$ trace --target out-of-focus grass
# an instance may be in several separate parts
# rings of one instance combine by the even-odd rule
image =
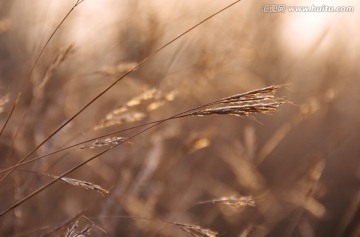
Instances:
[[[74,235],[90,227],[92,235],[100,236],[187,236],[180,224],[196,225],[216,231],[225,236],[356,236],[359,201],[359,133],[359,70],[357,66],[360,37],[354,22],[359,20],[357,4],[354,13],[330,13],[324,17],[302,13],[267,14],[260,11],[263,2],[243,1],[180,39],[136,70],[92,105],[40,149],[33,157],[97,136],[170,116],[185,110],[223,97],[272,84],[287,84],[281,93],[290,103],[272,115],[258,115],[251,119],[219,116],[177,119],[161,125],[116,148],[73,173],[70,177],[110,191],[107,195],[60,182],[0,218],[0,234],[8,236],[36,236],[56,230],[54,235],[64,235],[75,226]],[[102,3],[86,0],[77,7],[66,20],[45,50],[24,90],[14,113],[1,138],[1,167],[5,168],[15,164],[56,128],[127,70],[174,37],[227,4],[227,2],[175,2],[106,1]],[[0,3],[0,92],[1,120],[3,124],[20,89],[22,79],[26,78],[39,51],[59,22],[74,3],[38,0],[34,1],[19,0]],[[56,154],[22,167],[14,172],[0,184],[1,200],[0,207],[2,211],[41,185],[63,172],[105,148],[95,147]],[[237,207],[210,203],[223,197],[235,195],[254,197],[255,206]],[[107,119],[114,122],[112,126],[97,126]],[[135,131],[126,131],[121,136],[130,137]],[[156,220],[166,220],[177,224],[166,224]],[[302,23],[312,21],[317,28]],[[25,120],[20,119],[28,108]],[[338,21],[326,22],[333,17]],[[145,221],[134,217],[150,218]],[[211,201],[201,205],[195,205],[204,201]]]

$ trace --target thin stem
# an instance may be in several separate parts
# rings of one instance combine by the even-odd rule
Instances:
[[[14,112],[19,100],[21,96],[21,93],[19,92],[15,101],[9,114],[7,117],[5,122],[0,132],[0,138],[3,133],[5,129],[5,128],[10,120],[11,117],[13,113]]]
[[[195,107],[168,118],[154,121],[138,125],[132,127],[119,130],[114,132],[99,136],[68,146],[42,155],[21,163],[4,169],[0,171],[0,174],[5,172],[25,165],[44,158],[58,153],[78,146],[95,140],[118,134],[123,132],[128,131],[146,126],[155,124],[167,121],[174,119],[182,118],[193,115],[193,112],[213,105],[223,102],[224,99],[220,99],[200,106]]]
[[[177,40],[190,32],[202,24],[231,7],[242,0],[237,0],[211,15],[207,17],[201,21],[179,35],[174,38],[164,45],[159,48],[141,61],[135,66],[129,70],[112,83],[89,102],[54,131],[46,138],[41,142],[30,152],[17,163],[18,164],[22,163],[38,150],[41,147],[55,135],[63,128],[82,113],[86,109],[97,100],[124,78],[140,66],[156,55],[165,48],[173,43]],[[7,174],[3,176],[0,182],[4,180],[14,169],[11,169]]]
[[[44,52],[46,48],[58,30],[68,17],[80,3],[84,1],[84,0],[78,1],[75,4],[68,12],[65,16],[57,26],[52,33],[40,51],[29,73],[28,77],[27,77],[22,80],[20,89],[18,93],[16,101],[15,101],[11,111],[7,117],[5,122],[1,130],[0,136],[1,136],[12,116],[18,102],[21,98],[21,94],[25,87],[27,81],[31,79],[33,72],[37,64]],[[23,123],[29,111],[32,106],[32,104],[30,104],[30,105],[24,112],[20,121],[20,124],[24,124]],[[20,126],[15,133],[15,135],[13,136],[11,144],[13,144],[18,134],[18,132],[21,128]],[[13,170],[11,170],[3,176],[0,180],[0,184],[8,175],[10,175]],[[27,158],[27,157],[18,162],[18,164],[19,164]]]
[[[0,213],[0,217],[4,215],[17,207],[23,203],[29,200],[33,197],[52,185],[64,177],[81,167],[95,159],[105,154],[114,148],[130,140],[163,123],[172,119],[180,117],[183,117],[195,110],[210,106],[214,104],[218,103],[218,101],[216,101],[185,111],[177,114],[168,118],[161,120],[158,121],[160,122],[155,123],[144,129],[128,137],[118,144],[115,145],[93,156],[77,165],[65,172],[58,176],[53,180],[34,191],[22,199],[16,202],[12,205],[2,212]]]

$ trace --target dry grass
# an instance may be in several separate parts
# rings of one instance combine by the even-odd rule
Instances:
[[[0,236],[194,236],[198,237],[233,236],[250,237],[295,236],[358,236],[359,230],[359,133],[359,97],[358,40],[360,36],[350,23],[360,20],[356,13],[339,15],[328,13],[346,27],[334,23],[317,30],[318,35],[308,29],[292,26],[296,31],[289,31],[288,24],[302,20],[290,14],[266,14],[261,12],[261,2],[244,1],[216,2],[114,1],[32,1],[16,0],[0,3],[0,136]],[[303,40],[300,44],[289,36],[299,34]]]

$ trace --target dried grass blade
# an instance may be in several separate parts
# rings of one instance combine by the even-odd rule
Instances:
[[[233,195],[231,196],[227,196],[216,199],[214,199],[207,201],[200,202],[197,204],[215,204],[226,205],[234,207],[240,207],[249,206],[254,207],[256,206],[255,199],[251,196],[243,196]]]
[[[3,113],[4,112],[4,108],[5,106],[9,101],[9,94],[7,94],[3,96],[0,98],[0,113]]]
[[[71,178],[63,177],[61,177],[60,180],[71,185],[81,187],[85,189],[89,189],[93,190],[102,194],[108,194],[109,192],[109,191],[105,189],[100,186],[87,181],[80,180]],[[58,176],[54,176],[54,178],[58,178]]]
[[[43,79],[40,83],[38,87],[39,89],[43,89],[51,77],[54,73],[56,69],[61,63],[65,61],[68,56],[74,52],[74,48],[73,45],[70,45],[65,48],[61,50],[60,51],[58,55],[54,58],[45,74],[44,78]]]
[[[127,138],[122,137],[118,136],[114,136],[116,137],[109,137],[104,139],[98,140],[88,145],[81,146],[80,149],[92,149],[100,147],[109,146],[114,146],[122,143],[126,141]]]
[[[272,85],[270,86],[254,90],[247,92],[238,94],[228,97],[222,99],[221,102],[226,103],[233,103],[239,101],[259,100],[270,99],[274,98],[276,93],[278,89],[282,87],[281,85]]]
[[[172,223],[186,232],[195,237],[216,237],[218,234],[218,232],[205,228],[202,227],[198,225],[187,224],[173,223]]]
[[[249,116],[254,113],[259,113],[268,114],[273,112],[277,110],[279,106],[286,102],[280,101],[278,102],[268,103],[264,103],[245,105],[229,105],[218,107],[210,108],[193,112],[188,115],[195,116],[216,115],[226,115],[226,114],[238,116]]]

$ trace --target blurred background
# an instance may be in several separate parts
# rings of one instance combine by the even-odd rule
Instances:
[[[360,35],[358,28],[360,5],[358,1],[255,1],[243,0],[211,19],[162,50],[114,86],[33,154],[32,158],[99,136],[164,118],[227,96],[275,84],[285,85],[278,91],[288,102],[272,115],[254,115],[251,119],[227,115],[182,118],[168,121],[122,144],[72,173],[66,177],[91,183],[89,189],[63,182],[58,182],[0,218],[0,236],[77,236],[84,234],[96,236],[190,236],[179,224],[197,225],[218,232],[220,236],[307,236],[359,236],[360,232],[360,148],[359,144],[360,134],[360,85],[359,81]],[[21,97],[0,138],[1,170],[15,164],[55,130],[113,82],[153,52],[205,18],[228,5],[232,1],[137,1],[93,0],[75,1],[15,0],[0,2],[0,119],[3,126],[21,90]],[[95,147],[77,146],[20,167],[0,182],[1,212],[36,189],[78,164],[106,149],[99,141]],[[262,10],[270,4],[292,6],[354,6],[354,12],[289,12],[267,13]],[[234,195],[255,200],[255,205],[236,206],[223,203],[210,203]],[[60,22],[70,12],[51,39],[34,67],[38,55]],[[136,129],[120,133],[120,137],[129,137],[141,130]],[[99,191],[91,185],[98,185],[109,193]],[[202,233],[197,236],[212,236]]]

